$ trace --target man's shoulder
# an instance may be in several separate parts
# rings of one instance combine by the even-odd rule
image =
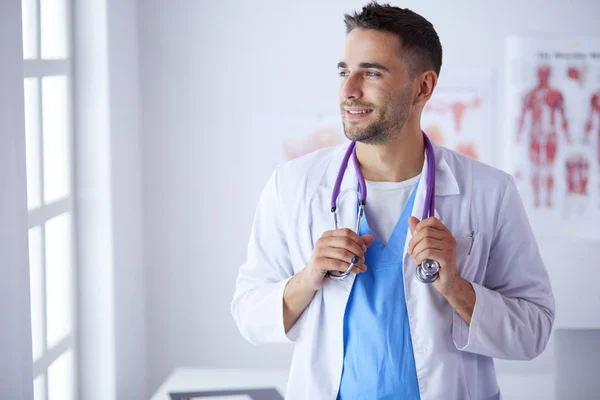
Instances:
[[[300,157],[290,160],[284,162],[277,167],[277,178],[279,190],[281,192],[291,193],[295,196],[302,195],[308,195],[316,189],[321,182],[332,161],[340,157],[348,145],[342,144],[320,149]]]
[[[290,179],[303,179],[320,178],[327,169],[331,161],[342,151],[345,146],[342,144],[323,148],[291,160],[286,161],[279,165],[278,172],[281,178]]]

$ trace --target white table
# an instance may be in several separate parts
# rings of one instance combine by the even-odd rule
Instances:
[[[235,369],[199,368],[182,368],[174,370],[153,396],[150,400],[170,400],[169,392],[188,392],[210,390],[223,390],[249,388],[259,388],[274,387],[284,396],[288,375],[288,370],[257,370]],[[554,386],[551,374],[498,374],[498,380],[503,400],[526,400],[537,399],[554,400]]]
[[[150,400],[172,400],[168,393],[175,392],[186,392],[251,388],[260,388],[275,387],[282,395],[285,393],[288,375],[288,371],[279,369],[268,370],[250,369],[229,369],[207,368],[189,369],[191,368],[181,368],[174,370],[153,396]]]

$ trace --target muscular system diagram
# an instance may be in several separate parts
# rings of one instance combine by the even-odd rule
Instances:
[[[514,178],[532,225],[538,235],[556,238],[570,238],[574,240],[600,240],[598,225],[600,221],[600,38],[592,37],[571,38],[557,37],[534,37],[515,35],[506,39],[505,57],[504,118],[501,122],[504,129],[504,165]]]
[[[571,140],[568,130],[568,124],[565,114],[565,106],[562,93],[550,85],[551,69],[549,65],[540,65],[537,70],[537,85],[526,93],[523,99],[521,114],[518,121],[517,136],[517,144],[522,140],[522,136],[525,130],[529,138],[529,157],[534,207],[538,208],[543,204],[550,209],[553,205],[554,167],[558,145],[557,131],[561,128],[569,144]],[[529,124],[525,124],[527,115],[531,116]]]
[[[585,144],[589,144],[591,142],[592,134],[594,130],[594,124],[597,142],[596,147],[596,167],[599,175],[598,182],[597,181],[599,192],[600,190],[600,88],[591,96],[590,104],[589,113],[587,120],[585,124]]]
[[[566,172],[565,176],[566,182],[565,216],[570,217],[574,215],[578,218],[585,213],[589,194],[588,184],[589,178],[589,159],[583,154],[571,154],[567,159],[565,163],[565,168]]]

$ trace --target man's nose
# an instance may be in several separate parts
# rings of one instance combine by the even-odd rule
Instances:
[[[362,81],[359,75],[351,73],[347,78],[343,84],[342,89],[342,95],[344,99],[358,99],[362,97]]]

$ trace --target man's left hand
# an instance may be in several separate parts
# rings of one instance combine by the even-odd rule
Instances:
[[[432,217],[420,221],[415,217],[410,217],[408,222],[409,228],[413,236],[408,246],[408,253],[412,255],[414,261],[418,266],[426,259],[436,260],[440,264],[439,278],[432,284],[444,297],[452,295],[457,277],[456,258],[456,240],[450,231],[443,225],[439,219]]]

